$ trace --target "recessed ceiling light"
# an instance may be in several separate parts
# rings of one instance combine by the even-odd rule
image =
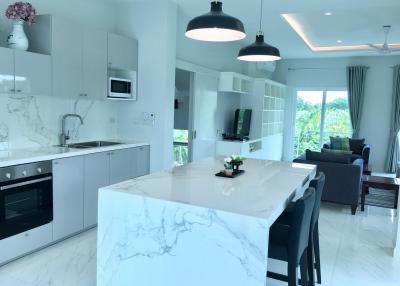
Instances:
[[[326,16],[330,16],[334,14],[331,12],[325,12],[324,15]]]
[[[337,43],[342,43],[344,41],[340,40],[337,40]]]

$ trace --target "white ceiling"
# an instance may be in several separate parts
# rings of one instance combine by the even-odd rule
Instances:
[[[286,58],[333,57],[356,55],[379,55],[373,51],[318,52],[313,52],[305,42],[283,18],[282,14],[292,14],[305,33],[312,45],[318,47],[346,45],[356,45],[369,43],[382,44],[384,40],[381,25],[393,25],[389,38],[389,44],[400,44],[400,0],[264,0],[264,16],[262,28],[265,34],[266,42],[276,46],[280,49],[282,56]],[[253,41],[258,28],[260,9],[260,0],[222,0],[224,12],[243,20],[248,37],[243,40],[243,46]],[[190,17],[194,17],[209,11],[211,0],[175,0],[179,7],[180,11]],[[138,1],[136,0],[106,0],[115,2],[122,1]],[[325,16],[324,12],[332,12],[332,16]],[[343,43],[336,42],[341,39]]]

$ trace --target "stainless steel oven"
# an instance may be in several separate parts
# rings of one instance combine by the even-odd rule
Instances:
[[[48,223],[53,220],[53,195],[52,172],[52,161],[40,162],[22,165],[0,168],[0,240]]]

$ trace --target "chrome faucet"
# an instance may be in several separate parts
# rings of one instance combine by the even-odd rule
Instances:
[[[67,145],[66,143],[70,138],[69,133],[69,129],[67,134],[65,131],[65,124],[66,120],[68,117],[72,117],[79,118],[82,125],[84,124],[83,118],[80,115],[76,114],[65,114],[62,118],[62,132],[60,135],[60,145],[64,147],[68,146]]]

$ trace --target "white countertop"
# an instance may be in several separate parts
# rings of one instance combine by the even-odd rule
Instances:
[[[279,212],[278,207],[284,208],[284,203],[298,190],[304,188],[303,184],[315,175],[316,166],[286,162],[247,159],[242,167],[247,173],[233,179],[216,177],[215,173],[223,169],[223,157],[208,159],[177,168],[169,172],[159,172],[100,189],[100,192],[119,192],[164,200],[224,211],[260,218],[270,219]]]
[[[262,138],[257,138],[259,139],[253,139],[245,141],[232,140],[222,139],[217,140],[217,142],[229,143],[242,144],[249,144],[262,141]]]
[[[150,142],[138,141],[124,141],[124,143],[116,145],[104,147],[100,147],[80,149],[63,147],[57,147],[53,146],[38,148],[16,149],[14,150],[0,151],[0,167],[5,167],[35,162],[51,160],[63,158],[83,155],[95,153],[111,151],[116,150],[150,145]],[[123,141],[117,140],[108,140],[106,141],[119,142]]]

